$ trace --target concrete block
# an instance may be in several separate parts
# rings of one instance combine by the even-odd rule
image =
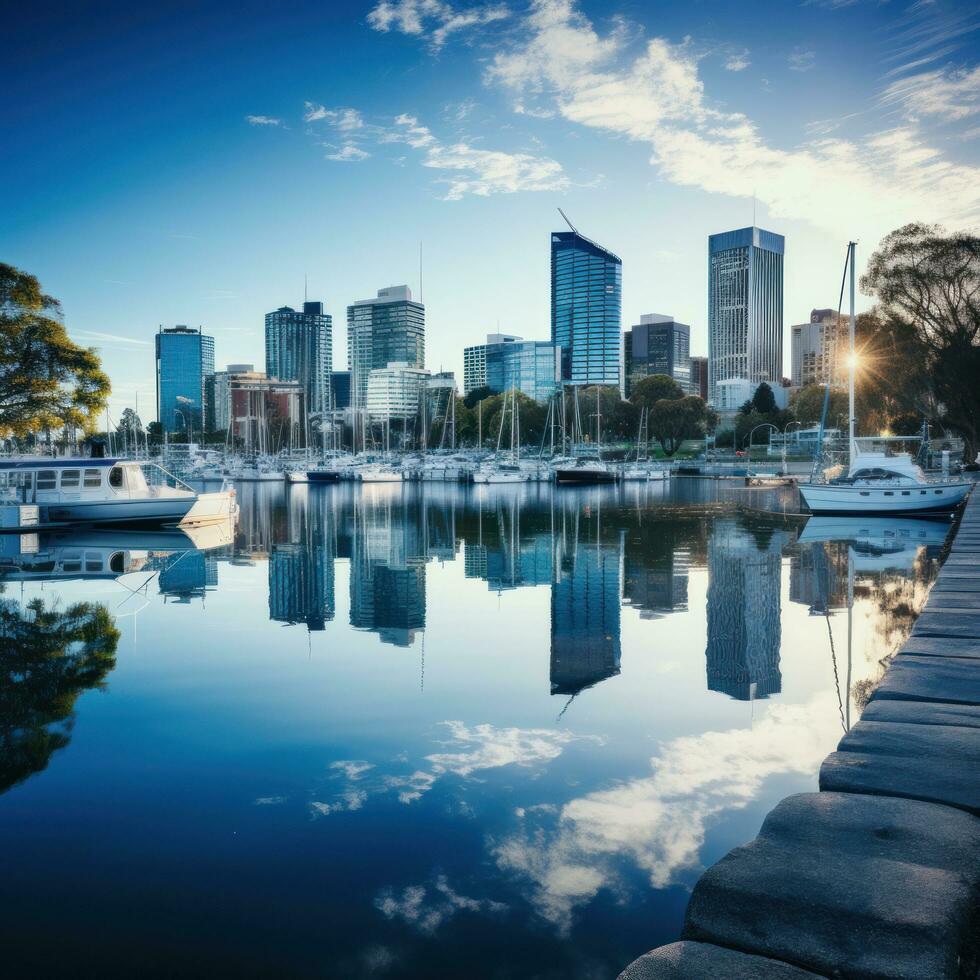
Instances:
[[[826,758],[820,770],[820,790],[845,793],[861,793],[916,799],[959,808],[980,816],[980,738],[975,727],[884,722],[863,719],[842,739],[837,751]]]
[[[980,613],[980,593],[960,593],[952,594],[932,591],[925,607],[926,611],[930,611],[932,607],[941,608],[957,608],[974,610]]]
[[[913,628],[913,635],[932,636],[944,636],[980,639],[980,614],[951,617],[925,611],[917,620]]]
[[[961,727],[980,728],[980,707],[971,705],[953,705],[944,703],[913,701],[903,701],[874,698],[865,708],[861,716],[861,721],[894,722],[906,724],[949,725]]]
[[[727,946],[804,967],[822,975],[867,980],[969,976],[976,963],[978,938],[973,927],[974,891],[980,880],[980,821],[964,812],[919,801],[828,792],[787,797],[768,815],[756,840],[731,852],[702,876],[691,894],[682,939]]]
[[[947,702],[955,704],[980,704],[980,673],[975,662],[968,658],[951,658],[900,653],[894,659],[875,692],[875,698]]]
[[[705,980],[710,977],[722,980],[808,980],[819,975],[778,961],[706,943],[683,941],[657,948],[633,961],[620,975],[618,980]]]
[[[973,659],[980,659],[980,641],[968,638],[946,637],[933,637],[917,635],[912,635],[905,643],[899,653],[921,656],[955,657]]]

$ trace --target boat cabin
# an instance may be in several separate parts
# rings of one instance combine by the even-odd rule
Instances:
[[[37,459],[0,460],[0,501],[37,504],[55,504],[73,501],[101,501],[121,498],[146,497],[152,494],[140,463],[115,459],[91,459],[47,458]]]

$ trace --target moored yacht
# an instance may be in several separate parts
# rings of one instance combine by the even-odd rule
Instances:
[[[849,242],[847,259],[850,285],[849,356],[849,464],[846,476],[834,476],[823,482],[800,483],[801,498],[812,513],[829,515],[894,514],[919,514],[954,510],[963,500],[972,486],[971,482],[945,479],[933,481],[928,479],[907,453],[860,452],[855,432],[855,242]]]
[[[569,466],[561,466],[555,469],[555,480],[558,485],[589,485],[611,483],[616,482],[617,476],[614,470],[607,464],[600,460],[579,460],[576,464]]]
[[[113,458],[41,458],[0,459],[0,501],[38,504],[44,523],[174,524],[219,521],[232,517],[237,508],[234,490],[199,494],[155,464],[134,462]],[[161,483],[148,483],[146,470]]]

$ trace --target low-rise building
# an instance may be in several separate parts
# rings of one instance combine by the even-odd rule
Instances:
[[[385,421],[410,419],[419,413],[421,393],[430,373],[425,369],[414,367],[404,362],[392,362],[385,367],[372,370],[368,376],[367,393],[367,411],[371,418]]]

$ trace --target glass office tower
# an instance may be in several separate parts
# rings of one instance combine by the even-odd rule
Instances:
[[[625,396],[629,398],[636,383],[646,377],[654,375],[666,375],[675,380],[687,395],[691,391],[690,326],[675,321],[672,317],[658,314],[643,314],[640,319],[640,324],[632,326],[624,335]]]
[[[352,396],[354,407],[360,409],[366,405],[368,378],[372,370],[385,368],[391,363],[398,363],[417,368],[423,368],[425,359],[425,310],[423,304],[413,301],[409,286],[394,286],[379,290],[376,298],[359,301],[348,307],[347,318],[349,368],[352,375]]]
[[[265,315],[266,374],[281,381],[299,381],[303,386],[308,411],[312,413],[328,412],[331,408],[332,334],[332,317],[324,313],[322,302],[305,302],[301,312],[286,306]]]
[[[782,380],[783,282],[784,237],[757,227],[750,227],[709,236],[709,286],[708,309],[709,371],[709,403],[716,404],[718,382],[735,378],[778,385]]]
[[[560,384],[561,349],[553,343],[545,341],[516,341],[503,343],[487,344],[485,350],[485,385],[494,393],[506,392],[514,389],[541,403],[552,397]]]
[[[182,324],[171,328],[160,329],[155,340],[157,417],[164,432],[189,434],[212,427],[213,420],[207,418],[205,392],[207,378],[214,373],[214,338]]]
[[[574,231],[551,233],[551,341],[561,347],[561,377],[564,382],[586,385],[620,385],[622,264],[619,257]]]

